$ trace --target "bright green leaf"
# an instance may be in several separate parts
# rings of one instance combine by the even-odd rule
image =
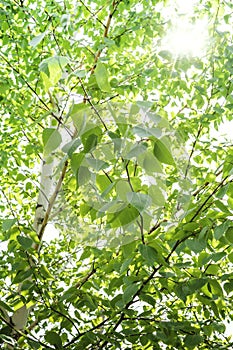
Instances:
[[[124,226],[130,223],[136,219],[139,215],[139,213],[137,209],[131,206],[127,206],[122,210],[118,211],[113,214],[109,214],[108,217],[108,224],[110,224],[112,228],[114,228]]]
[[[111,92],[111,89],[108,78],[108,73],[106,68],[104,64],[99,60],[98,61],[95,70],[95,74],[97,83],[100,89],[101,90],[105,92]]]
[[[46,32],[43,33],[35,37],[30,41],[29,45],[35,47],[42,41],[46,34]]]
[[[161,139],[157,139],[154,143],[154,147],[153,151],[156,158],[162,163],[168,164],[170,165],[174,165],[174,160],[170,151],[167,145],[167,142],[165,138]]]
[[[62,141],[61,135],[60,135],[59,131],[53,128],[47,128],[43,130],[42,138],[44,146],[44,151],[47,156],[49,154],[58,148]]]

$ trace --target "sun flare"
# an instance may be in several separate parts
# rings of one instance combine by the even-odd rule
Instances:
[[[208,41],[207,40],[208,36],[207,25],[206,21],[198,21],[194,24],[189,23],[180,19],[180,22],[171,29],[164,38],[162,44],[163,48],[169,51],[176,56],[189,56],[200,57],[204,55],[205,53]]]
[[[198,0],[168,0],[167,5],[160,9],[161,12],[169,25],[169,28],[162,39],[161,44],[161,49],[164,50],[170,51],[175,57],[182,56],[201,57],[205,55],[208,45],[209,40],[208,35],[208,17],[196,18],[195,12],[198,6]]]

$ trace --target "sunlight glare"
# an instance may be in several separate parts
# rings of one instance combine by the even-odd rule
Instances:
[[[170,0],[164,8],[160,8],[163,15],[171,24],[170,30],[166,34],[162,40],[161,45],[162,50],[166,50],[171,52],[175,57],[182,56],[187,56],[200,57],[205,54],[208,43],[208,18],[197,19],[194,23],[195,13],[195,9],[198,5],[198,0]]]
[[[193,11],[193,9],[197,2],[197,0],[177,0],[176,3],[176,5],[178,9],[179,13],[186,14],[191,14]]]
[[[170,51],[175,56],[190,56],[199,57],[205,54],[207,43],[207,22],[203,20],[199,20],[194,24],[189,23],[185,21],[180,18],[179,23],[164,37],[162,45],[163,45],[163,49]]]

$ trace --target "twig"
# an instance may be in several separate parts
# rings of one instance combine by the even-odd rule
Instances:
[[[109,37],[108,36],[109,31],[111,22],[112,19],[114,14],[117,10],[118,5],[119,5],[122,0],[114,1],[116,0],[114,0],[112,6],[113,6],[113,10],[109,13],[105,27],[104,33],[103,36],[105,38]],[[91,74],[93,74],[96,66],[96,64],[103,50],[103,48],[101,49],[99,49],[96,54],[93,67],[91,69]]]
[[[90,105],[100,120],[104,127],[105,131],[109,130],[108,129],[104,121],[100,115],[98,111],[94,105],[93,104],[91,100],[88,95],[87,91],[83,83],[81,78],[79,78],[79,81],[82,88],[84,92],[84,95],[85,99]]]

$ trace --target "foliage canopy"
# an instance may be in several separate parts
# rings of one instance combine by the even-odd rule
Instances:
[[[0,266],[0,340],[6,349],[230,349],[233,345],[225,334],[225,322],[232,320],[233,284],[232,266],[233,260],[233,156],[232,141],[215,138],[214,132],[223,121],[232,119],[233,96],[232,77],[233,70],[232,17],[233,6],[231,0],[197,1],[189,18],[190,23],[208,18],[208,41],[202,55],[176,54],[163,46],[163,38],[173,27],[174,7],[172,13],[164,9],[177,6],[166,1],[144,0],[139,1],[65,0],[0,0],[1,37],[0,68],[1,132],[0,203],[1,237]],[[176,20],[182,23],[186,15],[180,10],[176,12]],[[59,234],[58,238],[51,238],[55,227]]]

